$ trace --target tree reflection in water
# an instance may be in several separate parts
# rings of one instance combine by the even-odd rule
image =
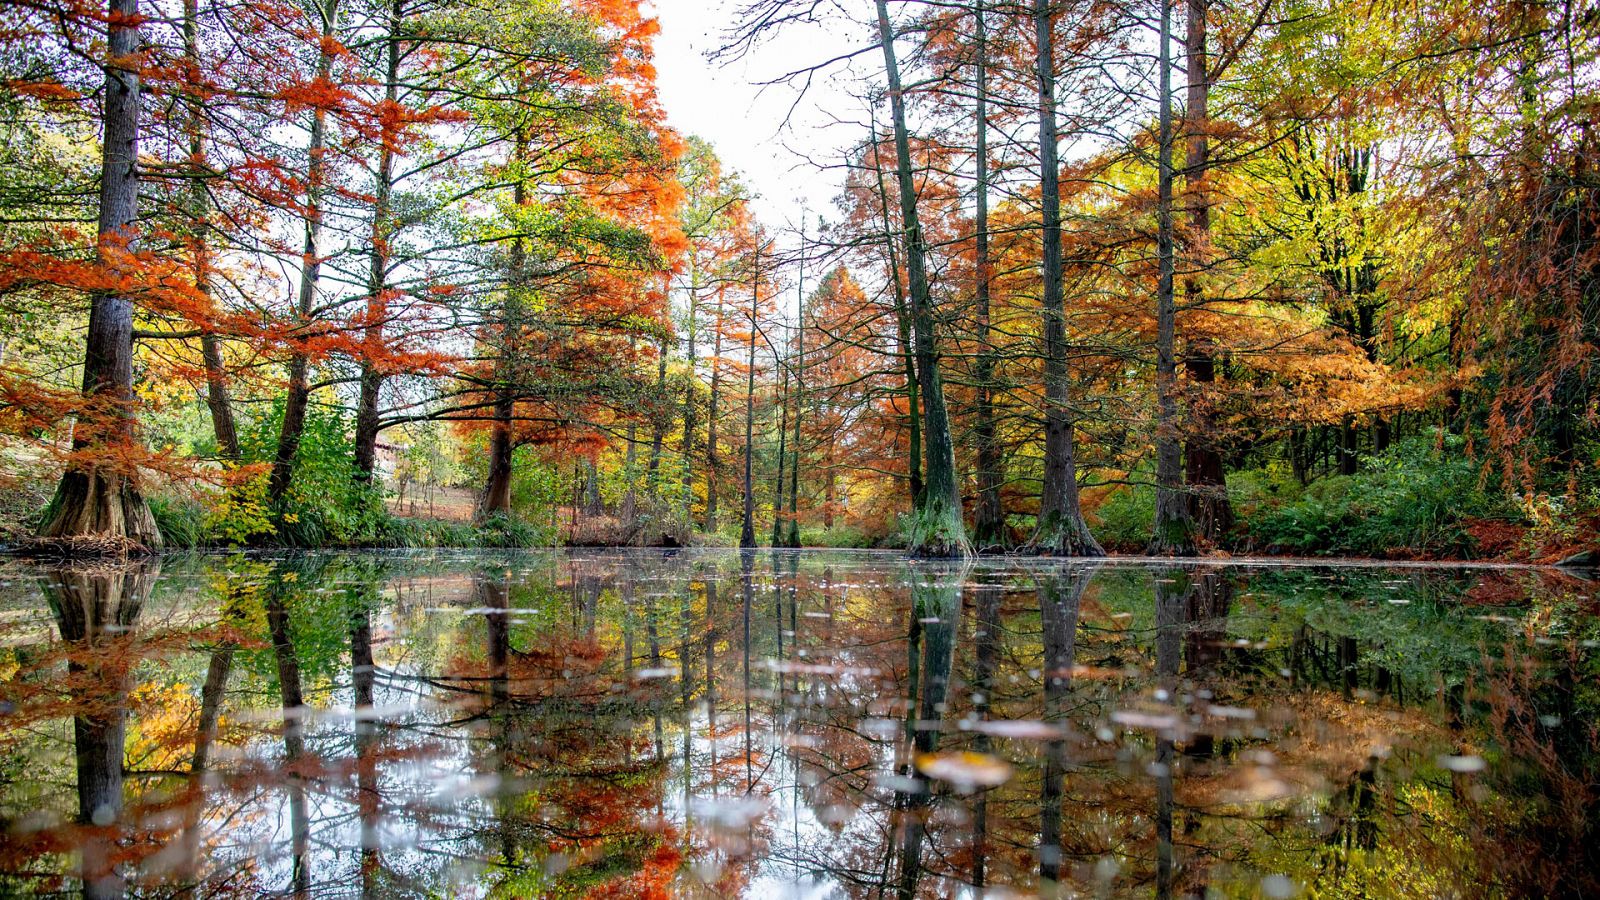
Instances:
[[[1004,559],[954,567],[869,553],[707,552],[168,559],[162,566],[54,570],[7,562],[0,593],[0,708],[8,726],[0,743],[0,894],[71,891],[95,897],[240,895],[765,896],[797,891],[858,897],[935,897],[999,887],[1039,895],[1164,896],[1392,892],[1396,883],[1424,896],[1571,894],[1595,888],[1595,587],[1542,571],[1096,564]]]

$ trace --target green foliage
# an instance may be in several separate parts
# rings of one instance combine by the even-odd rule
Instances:
[[[275,511],[277,539],[283,545],[297,547],[368,546],[380,544],[381,531],[388,517],[380,486],[353,478],[353,424],[342,410],[314,405],[309,408],[296,459],[294,475],[281,507]],[[269,415],[257,420],[242,438],[247,461],[269,462],[276,446],[282,414],[281,404]]]
[[[1123,552],[1140,552],[1148,542],[1154,528],[1154,489],[1147,483],[1135,483],[1120,486],[1108,494],[1098,506],[1086,514],[1086,520],[1102,545],[1108,550]]]
[[[149,498],[149,504],[165,546],[170,549],[195,549],[208,544],[207,511],[203,505],[191,499],[168,496],[154,496]]]
[[[263,470],[238,479],[209,505],[204,514],[205,535],[209,541],[234,546],[244,545],[257,538],[274,534],[276,530],[270,514],[268,493],[269,487],[269,473]]]
[[[1520,517],[1509,501],[1484,484],[1481,463],[1466,456],[1460,436],[1433,433],[1406,439],[1381,455],[1365,458],[1357,475],[1324,477],[1299,492],[1292,480],[1275,471],[1250,473],[1230,479],[1244,543],[1258,549],[1309,555],[1406,556],[1470,556],[1476,547],[1465,526],[1475,519],[1511,519]]]

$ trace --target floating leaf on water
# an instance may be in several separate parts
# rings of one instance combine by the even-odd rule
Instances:
[[[1437,763],[1443,768],[1452,772],[1465,773],[1470,773],[1482,771],[1487,767],[1487,762],[1479,755],[1441,755],[1436,758]]]
[[[925,786],[921,780],[909,777],[889,774],[884,774],[873,778],[873,784],[878,787],[904,793],[922,793]]]
[[[1169,714],[1153,714],[1130,710],[1120,710],[1112,713],[1110,718],[1112,722],[1131,728],[1157,730],[1169,730],[1174,728],[1179,724],[1176,716]]]
[[[645,680],[663,678],[670,678],[677,674],[677,670],[669,667],[661,667],[657,668],[644,668],[636,670],[633,674],[635,679],[640,680]]]
[[[915,764],[918,771],[931,778],[948,782],[963,792],[984,788],[1000,786],[1012,777],[1013,770],[1010,764],[992,755],[968,751],[920,754],[916,757]]]
[[[991,736],[1021,740],[1053,740],[1066,737],[1063,729],[1038,720],[991,720],[972,723],[970,730]]]
[[[768,802],[759,796],[748,795],[739,797],[719,798],[697,798],[690,803],[690,814],[696,819],[731,830],[743,829],[761,818],[768,809]]]

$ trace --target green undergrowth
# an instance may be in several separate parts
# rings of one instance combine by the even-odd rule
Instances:
[[[1228,478],[1239,523],[1235,543],[1240,549],[1300,555],[1463,558],[1475,556],[1479,550],[1468,526],[1479,521],[1522,521],[1523,515],[1514,501],[1485,476],[1482,461],[1467,456],[1459,436],[1434,433],[1405,439],[1381,454],[1364,458],[1357,474],[1328,476],[1302,487],[1291,474],[1276,468],[1243,472]]]

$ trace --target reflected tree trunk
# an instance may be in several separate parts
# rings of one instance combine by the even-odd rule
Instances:
[[[1004,584],[981,583],[975,587],[974,672],[971,683],[974,695],[972,716],[979,721],[987,721],[994,686],[993,682],[1002,650],[1001,609],[1005,593]],[[972,884],[980,889],[985,885],[988,847],[988,791],[978,793],[975,804],[973,826],[973,855]],[[974,742],[977,752],[990,753],[992,741],[986,733],[980,733]]]
[[[267,596],[266,615],[279,683],[283,723],[285,785],[288,795],[291,836],[292,871],[291,894],[297,897],[309,896],[310,889],[309,852],[309,815],[304,777],[299,771],[305,751],[304,740],[305,714],[300,667],[290,628],[289,601],[291,590],[285,575],[296,574],[298,583],[304,576],[285,567],[276,571]]]
[[[1177,713],[1178,677],[1182,658],[1185,618],[1190,589],[1188,572],[1182,570],[1157,570],[1155,575],[1156,663],[1157,682]],[[1175,866],[1173,840],[1175,736],[1172,727],[1157,731],[1153,770],[1156,780],[1156,812],[1155,817],[1157,872],[1156,894],[1159,899],[1172,896]]]
[[[961,586],[965,580],[965,568],[944,564],[912,572],[912,614],[911,643],[914,648],[920,635],[921,665],[910,674],[912,689],[911,763],[914,768],[918,756],[935,752],[938,748],[954,657],[956,631],[961,612]],[[931,783],[925,780],[916,792],[896,791],[896,807],[902,810],[899,882],[896,895],[903,900],[915,897],[922,870],[922,854],[929,811],[935,799]]]
[[[1044,720],[1057,725],[1066,715],[1066,703],[1071,691],[1076,647],[1076,636],[1082,598],[1098,566],[1071,566],[1064,571],[1040,573],[1036,594],[1040,605],[1043,654]],[[1066,764],[1067,742],[1059,738],[1045,742],[1044,767],[1040,791],[1040,822],[1039,869],[1046,896],[1058,895],[1063,853],[1061,840],[1062,808],[1062,785]]]
[[[134,564],[129,566],[88,569],[65,568],[49,572],[46,582],[48,599],[62,638],[72,649],[67,675],[75,687],[72,693],[87,709],[72,718],[79,824],[95,827],[83,840],[80,871],[85,898],[122,897],[127,885],[118,867],[118,836],[122,829],[124,762],[128,693],[133,670],[138,661],[132,642],[134,625],[160,571],[154,564]]]

